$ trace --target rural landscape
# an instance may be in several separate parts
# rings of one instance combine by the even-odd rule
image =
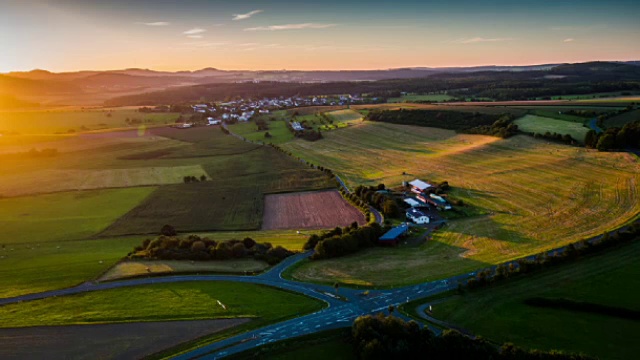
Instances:
[[[640,152],[640,5],[622,0],[518,3],[509,1],[444,3],[402,1],[394,6],[381,2],[275,2],[156,1],[40,1],[0,3],[4,34],[0,66],[0,359],[506,359],[636,360],[640,343]]]

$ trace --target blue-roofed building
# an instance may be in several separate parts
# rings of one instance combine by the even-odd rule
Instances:
[[[399,226],[393,228],[384,234],[379,238],[378,243],[382,245],[397,245],[401,237],[407,232],[409,228],[406,223]]]

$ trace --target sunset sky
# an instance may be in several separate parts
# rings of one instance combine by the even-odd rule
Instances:
[[[58,71],[121,69],[135,67],[162,70],[192,70],[207,67],[226,69],[373,69],[418,66],[434,67],[486,65],[513,65],[600,60],[640,60],[640,1],[613,0],[607,1],[572,0],[536,1],[282,1],[150,1],[144,0],[76,1],[0,0],[0,72],[30,70],[36,68]]]

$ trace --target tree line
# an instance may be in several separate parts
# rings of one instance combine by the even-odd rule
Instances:
[[[310,258],[314,260],[338,257],[354,253],[365,248],[377,245],[378,239],[384,234],[385,229],[376,222],[361,227],[355,222],[348,226],[343,228],[337,227],[332,230],[321,233],[320,235],[316,234],[311,235],[303,247],[305,250],[314,249],[315,253]]]
[[[622,128],[616,127],[610,128],[599,134],[593,130],[589,130],[585,136],[585,147],[594,148],[600,151],[619,150],[630,148],[640,148],[640,121],[635,121],[635,122],[625,124]]]
[[[219,261],[233,259],[252,258],[265,261],[271,265],[275,264],[295,253],[280,246],[274,247],[269,242],[259,243],[248,237],[241,240],[233,239],[225,241],[216,241],[206,237],[202,238],[196,235],[191,235],[184,237],[161,235],[153,239],[145,239],[142,244],[135,247],[132,252],[127,255],[129,259],[174,260],[195,260],[199,261],[214,260]]]
[[[406,322],[396,317],[380,313],[374,316],[368,315],[359,317],[354,321],[351,331],[352,341],[358,358],[364,360],[411,359],[432,359],[436,360],[463,359],[490,360],[586,360],[591,358],[585,355],[573,354],[567,354],[557,351],[525,350],[510,343],[506,343],[499,347],[480,337],[472,339],[455,330],[445,329],[441,336],[437,336],[427,327],[422,328],[414,321]]]

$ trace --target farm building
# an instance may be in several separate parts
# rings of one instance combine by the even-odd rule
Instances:
[[[378,243],[382,245],[398,245],[400,238],[410,229],[406,223],[399,226],[393,228],[384,234],[379,238]]]
[[[430,194],[430,198],[431,198],[433,202],[435,202],[437,206],[446,209],[444,210],[449,210],[451,209],[451,205],[443,198],[442,197],[435,194]]]
[[[421,205],[421,203],[411,198],[407,198],[403,201],[413,208]]]
[[[414,222],[418,224],[428,224],[430,220],[428,216],[422,212],[414,208],[410,208],[406,213],[406,217]]]
[[[221,123],[221,120],[217,120],[211,117],[207,117],[208,125],[217,125]]]
[[[432,187],[432,185],[418,179],[415,180],[408,183],[411,187],[411,191],[415,193],[420,194],[426,190]]]

